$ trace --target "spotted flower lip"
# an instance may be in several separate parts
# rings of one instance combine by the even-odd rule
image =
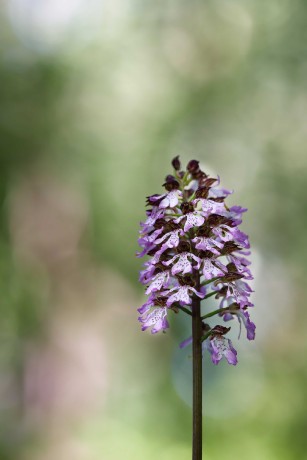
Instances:
[[[151,283],[147,289],[146,290],[146,295],[153,293],[151,292],[159,291],[163,288],[167,287],[170,277],[170,271],[168,270],[157,274],[157,275],[153,277]]]
[[[169,327],[168,316],[175,313],[191,315],[197,299],[203,300],[204,318],[217,314],[222,323],[232,324],[237,322],[240,329],[244,326],[248,340],[254,340],[256,325],[252,322],[248,309],[253,306],[251,299],[252,290],[248,283],[253,278],[248,257],[250,253],[250,244],[248,236],[239,228],[242,222],[242,216],[248,209],[237,205],[227,206],[226,199],[233,192],[220,186],[220,178],[211,177],[201,170],[199,161],[191,160],[188,164],[186,170],[181,170],[181,162],[178,155],[172,160],[173,172],[167,175],[163,184],[166,192],[147,196],[146,221],[142,222],[138,242],[142,250],[137,253],[138,257],[148,256],[138,280],[144,285],[147,300],[138,310],[142,330],[150,329],[153,334],[166,331]],[[237,365],[237,354],[230,339],[225,336],[230,329],[219,324],[213,328],[204,323],[203,352],[209,352],[213,363],[218,364],[223,358],[231,365]],[[211,312],[206,311],[207,304],[205,299],[214,296],[218,308]],[[180,346],[187,346],[193,340],[189,336]]]
[[[204,258],[203,263],[203,274],[206,280],[210,280],[210,279],[218,277],[222,277],[224,276],[226,271],[227,271],[226,267],[220,262],[217,260],[213,260],[209,258]]]
[[[223,248],[223,244],[220,242],[212,238],[206,237],[198,237],[200,236],[193,238],[192,242],[195,243],[195,248],[198,249],[205,251],[209,251],[216,255],[220,255],[219,249]]]
[[[180,236],[181,236],[185,235],[182,229],[178,229],[167,233],[161,237],[155,240],[155,244],[159,244],[163,242],[166,247],[170,248],[174,248],[178,246],[180,242]]]
[[[156,221],[160,218],[164,216],[164,210],[159,208],[153,208],[148,214],[148,216],[145,222],[143,224],[141,221],[141,227],[143,227],[143,231],[146,232],[149,230],[151,230]]]
[[[220,296],[225,299],[232,303],[236,303],[242,308],[253,305],[249,302],[249,298],[252,292],[250,288],[247,283],[246,283],[241,280],[236,280],[234,281],[228,282],[224,284],[217,281],[217,285],[219,286],[223,284],[222,288],[219,291]],[[223,299],[220,306],[223,307]]]
[[[207,348],[210,353],[213,364],[218,364],[224,356],[229,364],[236,365],[238,361],[237,360],[237,352],[234,348],[231,340],[224,337],[220,335],[214,335],[207,343]]]
[[[220,203],[212,200],[210,199],[201,198],[197,198],[193,200],[193,204],[197,207],[199,203],[200,204],[202,212],[203,212],[205,216],[209,216],[212,213],[220,213],[225,211],[226,210],[225,205],[224,203]]]
[[[199,292],[194,288],[190,286],[178,286],[169,290],[169,294],[172,293],[168,299],[167,301],[167,305],[170,306],[175,302],[179,302],[182,305],[189,305],[192,303],[192,299],[190,295],[192,293],[203,299],[205,293]],[[172,292],[177,291],[174,293]]]
[[[151,333],[154,334],[162,330],[169,328],[169,324],[166,317],[167,315],[167,309],[166,307],[162,307],[160,308],[155,308],[149,313],[144,317],[139,317],[139,321],[143,324],[142,329],[144,332],[147,328],[151,327]]]
[[[143,257],[146,253],[147,255],[148,251],[154,247],[154,244],[158,236],[162,233],[163,229],[161,229],[163,228],[155,230],[152,234],[149,234],[145,235],[140,238],[139,238],[138,242],[141,247],[143,247],[143,251],[141,252],[137,252],[137,257]]]
[[[190,259],[194,259],[197,263],[197,264],[194,268],[199,268],[201,264],[201,259],[192,253],[184,252],[186,253],[177,254],[170,259],[169,261],[165,262],[162,263],[167,266],[168,266],[172,264],[173,262],[173,265],[171,269],[172,275],[191,273],[193,270],[193,266]]]
[[[188,213],[175,219],[174,223],[178,223],[182,220],[185,219],[184,229],[183,229],[185,233],[189,231],[191,228],[200,226],[204,223],[205,219],[201,212],[195,211],[194,212]]]
[[[228,261],[234,265],[236,270],[239,274],[243,275],[243,278],[247,280],[252,280],[253,278],[252,274],[249,268],[248,267],[251,263],[246,259],[242,257],[238,257],[232,254],[232,255],[227,256]]]
[[[140,271],[139,282],[143,284],[147,284],[150,282],[155,271],[155,265],[150,262],[146,262],[146,267],[145,269]]]
[[[233,241],[237,242],[242,248],[248,248],[250,247],[248,237],[247,235],[235,227],[235,228],[230,227],[227,225],[222,225],[219,227],[213,228],[212,231],[222,242]]]
[[[182,197],[182,192],[179,190],[172,190],[168,193],[160,196],[153,196],[151,197],[152,201],[159,201],[159,208],[173,208],[177,206],[179,202],[179,201]]]
[[[203,352],[206,350],[210,353],[212,362],[216,365],[225,357],[228,363],[233,365],[237,365],[237,353],[230,339],[223,337],[228,332],[230,328],[226,328],[217,326],[211,330],[211,334],[206,337],[202,344]],[[180,348],[183,348],[191,344],[193,340],[192,335],[180,343]],[[206,336],[205,330],[203,335]]]

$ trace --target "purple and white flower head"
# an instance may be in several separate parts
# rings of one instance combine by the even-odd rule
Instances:
[[[144,286],[148,299],[138,310],[140,314],[139,319],[143,331],[150,327],[152,334],[169,329],[168,314],[192,313],[193,300],[197,299],[204,300],[213,295],[218,301],[216,310],[212,312],[205,311],[206,303],[203,304],[203,351],[208,350],[215,365],[224,358],[232,365],[237,365],[237,354],[230,339],[225,336],[231,328],[220,325],[211,328],[204,320],[214,315],[227,322],[236,318],[240,326],[245,325],[248,340],[253,340],[255,336],[255,326],[250,318],[248,309],[253,306],[250,300],[252,290],[247,282],[253,278],[250,269],[250,261],[246,258],[250,253],[250,246],[248,236],[238,228],[242,221],[242,215],[247,209],[239,206],[228,207],[225,201],[232,192],[220,187],[220,179],[210,177],[200,169],[198,161],[193,160],[189,162],[185,171],[181,170],[180,160],[178,156],[172,160],[173,174],[167,176],[164,183],[165,193],[152,195],[147,198],[146,220],[141,225],[139,243],[141,250],[139,257],[148,256],[139,279]],[[180,346],[188,345],[192,339],[188,338]]]

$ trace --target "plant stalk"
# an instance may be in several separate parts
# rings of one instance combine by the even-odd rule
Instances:
[[[195,296],[192,302],[192,334],[193,342],[192,340],[193,352],[193,437],[192,460],[202,460],[202,325],[201,314],[200,299]],[[198,277],[197,288],[199,288],[199,275]]]

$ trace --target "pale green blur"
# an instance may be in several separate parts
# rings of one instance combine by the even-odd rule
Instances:
[[[223,187],[235,190],[228,203],[249,207],[242,227],[250,236],[253,250],[254,296],[256,307],[251,316],[258,326],[255,344],[247,341],[243,332],[239,344],[237,324],[233,326],[232,338],[238,349],[239,365],[234,368],[223,363],[215,368],[206,356],[204,368],[204,460],[294,460],[307,458],[307,369],[306,365],[307,229],[307,2],[294,0],[123,1],[55,1],[6,0],[0,7],[0,341],[0,460],[185,460],[191,458],[191,349],[179,350],[178,343],[190,333],[189,319],[182,313],[171,319],[171,329],[166,335],[154,336],[140,331],[136,310],[144,301],[143,288],[137,283],[142,261],[135,257],[139,226],[145,212],[145,196],[162,192],[164,177],[171,172],[170,159],[179,154],[184,164],[192,158],[199,159],[205,171],[220,176]],[[204,310],[215,306],[211,298]]]

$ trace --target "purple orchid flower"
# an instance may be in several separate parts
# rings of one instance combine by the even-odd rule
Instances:
[[[150,294],[154,292],[159,291],[163,288],[167,287],[169,283],[170,275],[170,270],[166,270],[158,274],[152,278],[152,281],[149,286],[146,290],[146,295]]]
[[[181,274],[183,275],[187,273],[191,273],[194,269],[192,268],[199,269],[201,263],[201,259],[192,253],[186,252],[182,252],[184,253],[177,254],[174,256],[168,261],[162,263],[166,266],[173,264],[175,260],[176,262],[172,267],[171,269],[172,275],[176,275]],[[194,259],[197,263],[197,265],[193,267],[192,264],[189,259]]]
[[[247,258],[250,254],[250,245],[248,237],[239,227],[242,221],[242,215],[248,209],[238,206],[227,207],[225,199],[233,192],[220,187],[220,178],[211,178],[200,169],[198,160],[190,160],[185,171],[180,171],[181,164],[177,156],[172,163],[174,169],[173,173],[165,177],[165,193],[152,195],[147,198],[147,205],[151,207],[146,212],[145,222],[141,224],[140,236],[138,241],[141,249],[137,257],[148,256],[138,280],[145,286],[145,294],[149,297],[138,310],[140,314],[139,319],[143,331],[150,327],[153,334],[166,330],[169,326],[166,316],[172,311],[182,314],[191,312],[196,304],[206,297],[215,295],[220,307],[207,315],[212,316],[219,313],[221,320],[228,321],[235,318],[246,327],[248,340],[255,339],[255,326],[250,318],[248,309],[253,306],[250,300],[252,290],[247,282],[253,278],[250,268],[250,262]],[[203,351],[209,351],[212,361],[216,365],[223,357],[232,365],[237,365],[237,353],[233,347],[231,340],[224,337],[229,329],[222,326],[216,326],[212,329],[208,324],[204,324]],[[190,336],[180,346],[185,346],[193,340]],[[183,306],[191,306],[191,310],[186,308]]]
[[[184,233],[188,232],[191,228],[200,226],[204,223],[205,217],[204,217],[202,212],[194,211],[195,212],[188,213],[179,217],[173,222],[178,223],[182,220],[186,219],[184,226]]]
[[[177,291],[168,298],[167,302],[167,306],[171,306],[174,302],[178,302],[182,305],[190,305],[192,302],[192,297],[191,299],[190,293],[194,293],[196,295],[200,298],[204,298],[205,294],[196,290],[196,289],[192,287],[187,285],[182,285],[184,286],[178,286],[173,288],[169,290],[169,293],[172,293],[173,291]]]
[[[154,244],[158,236],[162,233],[163,229],[161,228],[156,230],[150,234],[146,234],[138,239],[138,244],[142,247],[144,248],[142,252],[141,253],[137,252],[137,257],[143,257],[150,250],[154,247]]]
[[[226,197],[234,192],[223,188],[219,188],[220,181],[220,177],[218,175],[217,177],[215,186],[210,188],[209,194],[209,198],[217,198]]]
[[[164,209],[160,209],[156,207],[155,207],[150,211],[146,211],[148,217],[144,223],[141,222],[142,231],[145,232],[152,230],[153,227],[156,221],[164,216]]]
[[[253,278],[252,274],[249,268],[247,267],[251,264],[250,263],[246,258],[236,256],[233,254],[227,256],[227,260],[231,263],[233,263],[238,273],[243,276],[244,279],[248,280],[252,280]]]
[[[149,313],[144,317],[139,317],[139,321],[143,324],[142,329],[142,331],[146,330],[147,328],[152,327],[151,331],[152,335],[162,330],[167,330],[165,329],[169,328],[169,324],[166,318],[167,314],[167,308],[165,307],[158,307],[156,308],[155,308]]]
[[[197,207],[198,202],[199,203],[201,204],[201,208],[203,212],[206,217],[210,215],[211,214],[219,214],[223,213],[226,209],[224,203],[220,203],[212,200],[210,199],[201,198],[197,198],[193,200],[193,204]]]
[[[226,321],[232,320],[236,315],[240,325],[239,337],[240,339],[242,322],[243,322],[244,325],[246,329],[247,335],[247,339],[250,340],[254,340],[255,338],[255,333],[256,327],[254,323],[250,320],[250,316],[248,312],[239,308],[235,309],[237,310],[231,310],[231,311],[224,314],[222,318]]]
[[[196,237],[191,241],[195,243],[196,250],[197,249],[203,250],[205,251],[209,251],[219,256],[221,254],[220,253],[217,248],[222,249],[224,244],[212,238],[208,237]]]
[[[155,240],[155,244],[159,244],[163,242],[164,240],[164,247],[169,248],[174,248],[178,246],[180,242],[180,236],[184,236],[184,232],[182,229],[178,229],[167,233],[161,237]]]
[[[209,280],[220,276],[221,278],[227,271],[227,267],[224,265],[219,261],[215,259],[207,258],[205,258],[203,262],[203,274],[206,280]]]
[[[231,340],[219,335],[216,335],[204,341],[204,345],[211,355],[212,362],[217,365],[224,356],[230,365],[237,365],[237,352],[234,348]]]
[[[225,328],[221,326],[216,326],[212,331],[214,332],[203,339],[202,346],[203,352],[207,350],[211,355],[211,357],[213,364],[218,364],[224,356],[229,364],[236,365],[237,363],[237,352],[234,348],[231,340],[224,337],[224,334],[228,332],[230,328]],[[183,348],[193,343],[192,335],[186,339],[180,343],[179,347]],[[205,329],[203,333],[205,336]]]
[[[159,206],[159,208],[173,208],[177,206],[182,197],[182,192],[179,190],[171,190],[169,193],[161,195],[154,195],[150,197],[152,202],[159,201],[160,201]]]

